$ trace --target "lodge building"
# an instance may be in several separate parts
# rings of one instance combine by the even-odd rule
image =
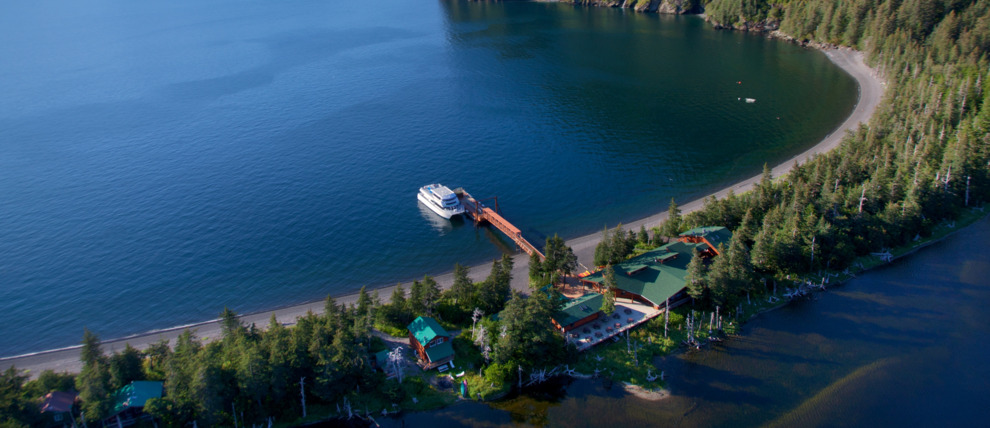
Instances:
[[[628,299],[652,306],[656,309],[664,308],[667,303],[674,307],[688,299],[685,289],[686,284],[687,266],[693,256],[693,250],[697,248],[702,257],[712,257],[718,255],[720,246],[728,244],[731,234],[725,227],[699,227],[680,234],[678,240],[644,253],[613,266],[615,283],[615,297]],[[601,294],[605,292],[603,284],[604,270],[600,270],[579,280]]]

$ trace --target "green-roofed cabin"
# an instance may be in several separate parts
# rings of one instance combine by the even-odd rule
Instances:
[[[439,367],[453,360],[454,354],[452,347],[452,336],[432,318],[420,316],[408,325],[410,345],[416,352],[419,358],[419,364],[424,370],[428,370]]]
[[[699,251],[710,257],[720,254],[718,248],[721,245],[728,247],[732,234],[725,227],[717,226],[709,226],[705,227],[698,227],[679,234],[679,241],[687,243],[702,244],[707,246],[703,248],[699,248]]]
[[[121,388],[115,393],[114,400],[114,406],[111,412],[112,415],[104,420],[104,425],[113,426],[129,426],[135,424],[140,420],[151,420],[151,416],[143,413],[143,408],[148,400],[155,398],[161,398],[163,393],[163,382],[157,381],[134,381],[129,384]]]
[[[551,320],[554,325],[565,334],[570,331],[588,323],[592,322],[602,316],[601,307],[604,300],[604,295],[597,293],[589,293],[568,302],[558,311],[551,316]]]

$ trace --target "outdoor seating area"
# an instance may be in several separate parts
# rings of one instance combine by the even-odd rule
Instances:
[[[586,324],[578,330],[573,330],[567,337],[569,342],[575,343],[579,351],[583,351],[611,338],[615,338],[620,334],[661,314],[662,310],[655,309],[654,307],[636,302],[616,302],[614,312],[611,317],[605,317],[603,321]]]

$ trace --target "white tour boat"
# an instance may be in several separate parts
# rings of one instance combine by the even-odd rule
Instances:
[[[454,192],[444,185],[438,184],[430,184],[420,188],[418,195],[418,200],[428,207],[434,212],[444,218],[449,219],[453,216],[464,213],[464,207]]]

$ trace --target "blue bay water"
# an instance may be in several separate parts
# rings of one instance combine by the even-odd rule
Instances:
[[[856,84],[820,53],[755,35],[712,30],[698,17],[669,17],[553,4],[383,0],[372,5],[318,0],[133,3],[119,0],[87,2],[16,1],[0,4],[0,326],[0,356],[77,344],[84,326],[108,338],[213,318],[226,305],[239,312],[253,312],[442,272],[459,263],[477,263],[500,255],[485,233],[463,223],[440,223],[415,203],[418,186],[437,181],[483,196],[497,195],[505,215],[527,231],[573,237],[664,209],[672,196],[683,201],[795,154],[826,135],[849,113],[856,98]]]

